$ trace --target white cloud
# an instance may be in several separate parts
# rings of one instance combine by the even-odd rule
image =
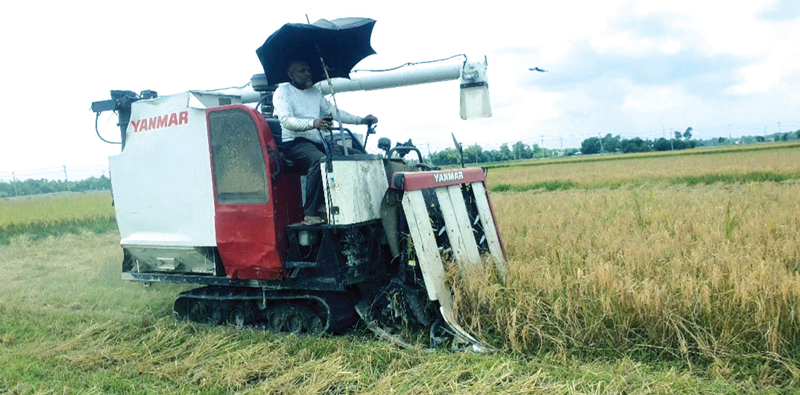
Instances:
[[[700,47],[706,53],[710,55],[722,54],[748,57],[764,52],[763,44],[771,39],[772,33],[769,28],[772,23],[758,19],[759,13],[773,4],[775,0],[754,0],[743,2],[683,0],[674,0],[669,2],[651,1],[633,1],[631,11],[636,17],[656,16],[669,17],[670,24],[668,34],[672,36],[677,35],[684,43]]]
[[[791,87],[781,86],[782,82],[799,73],[800,71],[800,34],[790,32],[791,29],[782,29],[788,36],[776,41],[764,43],[765,48],[769,46],[770,50],[766,58],[751,65],[743,67],[740,72],[742,82],[730,88],[727,92],[739,95],[744,95],[756,92],[766,92],[778,88],[788,88],[795,91],[798,87]]]
[[[600,54],[611,53],[619,54],[627,56],[643,56],[649,54],[654,49],[654,43],[649,39],[634,36],[630,31],[607,34],[597,35],[590,40],[592,47],[596,49]]]
[[[683,106],[687,101],[687,96],[682,88],[677,86],[658,86],[652,87],[630,86],[627,89],[627,95],[621,107],[622,112],[642,113],[644,115],[669,111]]]
[[[668,55],[674,55],[681,51],[682,46],[680,41],[676,40],[664,40],[660,46],[660,50],[664,53]]]

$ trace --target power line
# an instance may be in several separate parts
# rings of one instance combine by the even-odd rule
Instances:
[[[108,165],[83,165],[71,166],[63,165],[59,167],[54,167],[24,170],[22,171],[16,170],[4,172],[0,171],[0,182],[18,182],[29,179],[44,179],[69,181],[70,177],[73,180],[80,180],[94,177],[98,178],[106,175]]]
[[[763,124],[721,124],[723,125],[699,126],[692,126],[693,140],[706,140],[724,136],[724,131],[728,131],[728,140],[734,139],[733,132],[737,132],[737,136],[754,135],[762,133]],[[568,139],[576,142],[597,136],[593,132],[574,133],[553,134],[540,134],[539,139],[531,135],[524,136],[513,141],[498,142],[494,141],[480,143],[481,147],[488,150],[497,150],[503,145],[511,146],[519,142],[532,146],[540,144],[544,145],[544,141],[553,142],[558,142],[563,150],[563,140]],[[666,139],[666,129],[677,131],[686,129],[685,126],[676,127],[663,125],[661,130],[648,129],[638,132],[624,132],[613,134],[624,139],[633,138],[651,139],[655,140],[659,137]],[[443,142],[434,142],[426,141],[419,145],[427,144],[430,150],[437,152],[453,146]],[[787,123],[780,121],[779,132],[785,126],[789,126],[791,130],[800,130],[800,122]]]

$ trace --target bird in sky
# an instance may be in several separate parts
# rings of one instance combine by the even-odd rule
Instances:
[[[529,72],[530,71],[547,72],[549,70],[545,70],[538,67],[533,67],[535,68],[529,68]]]

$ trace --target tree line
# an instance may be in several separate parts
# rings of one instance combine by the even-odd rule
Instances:
[[[512,145],[504,144],[497,150],[485,150],[477,144],[463,148],[464,164],[483,163],[568,156],[579,154],[627,153],[682,150],[695,148],[701,146],[711,146],[733,144],[747,144],[771,141],[784,141],[800,139],[800,130],[793,132],[776,133],[768,136],[745,136],[732,139],[721,137],[705,140],[699,140],[693,139],[693,128],[689,127],[683,132],[673,130],[671,138],[645,139],[638,137],[623,139],[618,135],[607,134],[603,137],[593,137],[583,140],[579,149],[572,148],[564,149],[546,149],[536,144],[528,145],[518,141]],[[435,166],[457,165],[461,163],[461,158],[456,148],[448,148],[429,154],[428,161]]]
[[[485,150],[477,144],[462,149],[464,164],[500,162],[516,160],[535,159],[568,156],[577,154],[626,153],[691,149],[700,146],[758,143],[768,141],[784,141],[800,139],[800,130],[793,132],[777,133],[767,136],[745,136],[733,139],[721,137],[705,140],[694,140],[692,133],[693,129],[689,127],[684,132],[674,131],[671,139],[662,138],[651,140],[645,140],[638,137],[626,139],[608,134],[604,137],[594,137],[583,140],[580,149],[571,148],[563,149],[547,149],[535,144],[529,145],[518,141],[512,145],[502,144],[497,150]],[[0,198],[60,192],[81,192],[111,189],[111,180],[104,175],[98,178],[93,177],[77,181],[65,181],[41,179],[31,179],[10,182],[0,181]],[[430,153],[428,159],[431,164],[438,166],[457,165],[461,163],[461,156],[455,148],[447,148],[441,151]]]
[[[626,153],[677,150],[690,149],[702,145],[699,141],[692,139],[692,133],[693,129],[690,127],[684,132],[674,131],[674,138],[667,139],[663,137],[655,140],[644,140],[638,137],[630,139],[621,139],[620,135],[614,136],[607,134],[604,138],[594,137],[583,140],[580,150],[581,154],[590,154],[613,153],[617,152]]]
[[[510,146],[506,143],[502,144],[497,150],[486,150],[477,144],[463,148],[464,164],[477,163],[484,163],[531,159],[546,158],[558,156],[567,156],[573,154],[579,150],[574,148],[562,150],[552,150],[541,147],[537,144],[528,145],[521,142],[516,142]],[[461,158],[458,152],[455,148],[447,148],[443,150],[429,154],[428,161],[432,164],[438,166],[455,165],[461,163]]]
[[[111,183],[109,178],[104,175],[98,178],[93,177],[77,181],[69,181],[38,179],[29,179],[22,181],[4,182],[0,182],[0,198],[62,192],[83,192],[99,190],[111,190]]]
[[[604,137],[594,137],[583,140],[580,150],[581,154],[624,153],[681,150],[694,148],[700,146],[710,146],[732,144],[749,144],[770,141],[786,141],[794,139],[800,139],[800,130],[793,132],[777,133],[767,136],[745,136],[731,139],[722,137],[701,141],[692,139],[693,128],[689,127],[684,132],[674,131],[674,137],[667,139],[662,137],[654,140],[644,140],[638,137],[630,139],[621,139],[620,135],[614,136],[608,134]]]

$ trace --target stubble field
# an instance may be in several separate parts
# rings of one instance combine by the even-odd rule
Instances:
[[[148,288],[119,280],[120,253],[116,232],[80,229],[46,237],[18,226],[0,249],[0,392],[17,393],[706,393],[781,392],[796,389],[800,369],[800,147],[786,145],[768,149],[681,155],[608,158],[494,168],[488,173],[493,205],[509,257],[509,276],[503,283],[492,269],[467,278],[452,277],[462,324],[501,351],[491,355],[396,349],[359,328],[346,336],[317,338],[276,335],[255,330],[177,323],[170,317],[171,301],[183,287],[160,284]],[[11,218],[8,201],[0,201],[0,218]],[[6,230],[23,222],[26,218],[0,223]]]

